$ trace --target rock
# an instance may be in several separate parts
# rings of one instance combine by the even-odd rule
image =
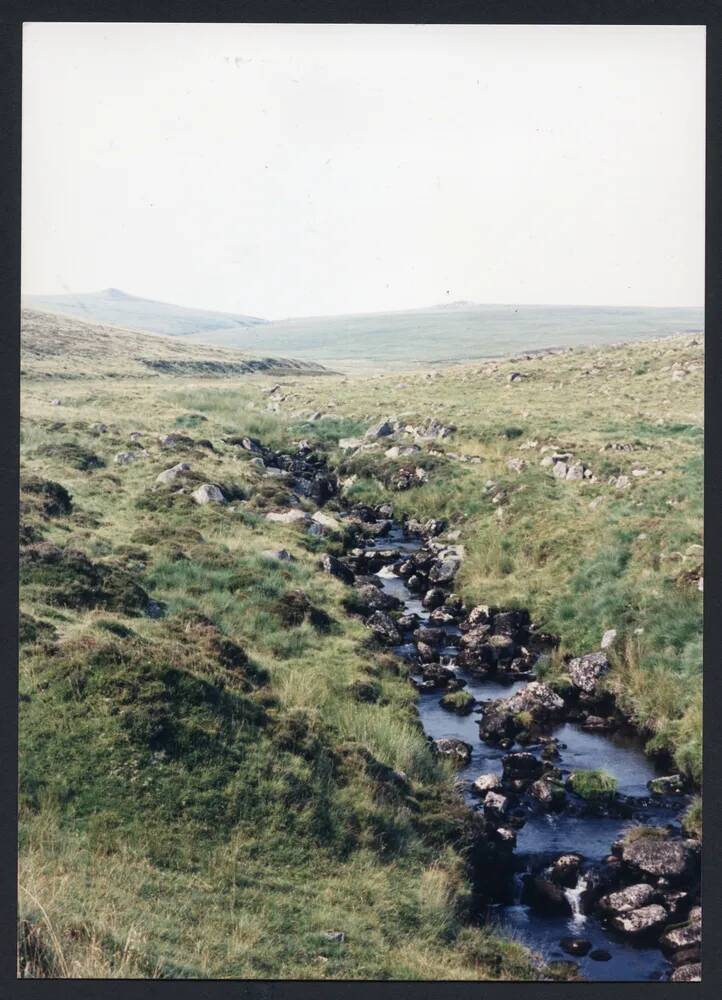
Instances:
[[[697,962],[681,966],[675,970],[671,976],[670,982],[701,982],[701,963]]]
[[[688,841],[670,840],[652,836],[641,836],[634,840],[623,844],[621,857],[626,866],[643,877],[663,877],[672,881],[679,880],[690,874],[694,866],[697,846]]]
[[[566,794],[562,785],[550,776],[544,776],[533,782],[528,789],[530,795],[533,797],[542,805],[549,808],[558,808],[562,806],[566,799]]]
[[[522,381],[524,377],[523,373],[517,372],[513,372],[508,375],[508,381],[511,383],[517,383]]]
[[[163,448],[190,447],[194,443],[192,439],[186,435],[174,432],[166,435],[160,435],[158,439],[160,446]]]
[[[369,584],[365,584],[357,588],[356,592],[358,596],[359,602],[369,613],[376,610],[395,610],[402,606],[402,602],[398,598],[376,586]]]
[[[514,472],[521,473],[527,466],[526,460],[519,458],[511,458],[506,461],[507,468]]]
[[[450,425],[446,426],[442,424],[435,418],[429,418],[422,424],[412,429],[412,432],[416,438],[423,440],[436,440],[445,438],[451,435],[456,429],[454,425]]]
[[[540,461],[540,467],[553,467],[555,463],[551,455],[545,455]]]
[[[444,602],[446,598],[446,592],[438,587],[434,587],[427,591],[422,601],[422,605],[428,609],[433,610],[441,606]]]
[[[366,432],[365,437],[369,439],[376,439],[392,435],[395,431],[395,428],[393,424],[389,419],[385,419],[370,428]]]
[[[690,920],[687,924],[667,930],[660,939],[660,946],[666,955],[671,956],[683,950],[687,953],[687,949],[697,949],[701,947],[702,929],[701,920]]]
[[[289,561],[287,562],[295,561],[295,557],[286,549],[265,549],[267,550],[262,550],[261,555],[267,558],[282,561]]]
[[[611,924],[615,929],[630,936],[640,936],[660,929],[667,922],[667,912],[660,904],[652,904],[612,917]]]
[[[589,959],[596,961],[607,961],[611,960],[611,953],[604,949],[595,949],[589,952]]]
[[[115,464],[124,465],[131,464],[137,460],[137,452],[119,452],[114,457]]]
[[[505,847],[513,849],[516,845],[516,835],[513,829],[506,827],[501,827],[501,826],[496,829],[495,834],[497,840]]]
[[[596,692],[600,679],[609,669],[609,662],[606,655],[602,652],[595,652],[571,659],[567,668],[567,672],[574,686],[588,694],[592,694]]]
[[[560,940],[560,944],[563,950],[569,954],[576,956],[584,956],[591,950],[591,942],[585,939],[573,937],[567,937]]]
[[[654,887],[646,883],[639,883],[601,897],[598,903],[600,910],[611,915],[621,915],[648,905],[658,898],[658,892]]]
[[[559,479],[565,479],[567,475],[568,468],[566,463],[562,461],[557,461],[554,465],[552,471],[554,476]]]
[[[501,786],[501,779],[498,774],[490,773],[479,775],[474,781],[471,786],[471,791],[475,794],[479,795],[484,798],[489,791],[497,791]]]
[[[332,531],[340,531],[342,526],[338,520],[330,515],[318,510],[312,516],[312,520],[319,525]]]
[[[460,562],[457,558],[449,557],[433,565],[429,573],[429,578],[432,583],[451,583],[453,580],[459,568]]]
[[[468,743],[456,738],[441,738],[433,741],[433,745],[437,753],[452,760],[455,766],[462,767],[466,766],[470,762],[472,748]]]
[[[621,475],[616,478],[615,486],[618,490],[622,490],[628,488],[632,481],[625,475]]]
[[[504,795],[494,791],[488,791],[484,799],[483,803],[485,815],[497,818],[504,816],[508,809],[509,803],[509,799]]]
[[[341,931],[325,931],[321,934],[327,941],[335,943],[345,943],[345,933]]]
[[[684,783],[682,777],[678,773],[673,775],[658,777],[650,780],[647,784],[649,790],[654,796],[673,795],[682,794],[684,787]]]
[[[568,466],[565,478],[568,480],[581,480],[584,478],[585,466],[581,463],[577,462]]]
[[[108,427],[103,423],[97,422],[91,424],[89,428],[91,432],[98,434],[102,434],[107,433]]]
[[[344,562],[332,555],[327,553],[322,556],[321,561],[321,567],[325,572],[347,584],[353,584],[355,577],[353,571]]]
[[[267,521],[284,524],[307,523],[311,520],[309,515],[304,511],[297,508],[293,508],[288,510],[280,512],[270,512],[265,515]]]
[[[192,498],[197,504],[202,505],[210,503],[226,504],[226,499],[219,487],[215,484],[205,483],[198,487],[191,495]]]
[[[549,722],[559,717],[564,708],[564,702],[548,685],[534,681],[507,699],[500,699],[486,704],[479,724],[480,738],[487,740],[497,741],[500,739],[513,736],[524,728],[517,718],[520,713],[529,713],[533,724]]]
[[[607,650],[613,646],[617,638],[617,629],[608,629],[603,634],[600,645],[601,650]]]
[[[364,444],[364,438],[357,438],[349,437],[339,439],[338,446],[343,450],[354,450],[360,447]]]
[[[61,400],[57,398],[55,398],[50,401],[50,405],[54,406],[58,406],[61,405]]]
[[[179,477],[184,476],[187,472],[191,471],[191,466],[187,463],[179,463],[169,469],[162,471],[156,478],[156,483],[167,485],[174,483]]]
[[[366,626],[371,629],[377,639],[389,645],[397,645],[401,643],[401,635],[392,618],[383,611],[379,610],[373,613],[365,622]]]
[[[556,884],[549,878],[543,875],[535,875],[528,885],[527,892],[536,908],[554,913],[569,914],[571,910],[571,906],[565,894],[564,888]]]
[[[571,853],[562,855],[555,860],[549,870],[549,874],[552,881],[558,885],[567,888],[574,888],[577,884],[582,862],[582,857],[578,854]]]
[[[502,760],[503,778],[505,782],[516,780],[531,781],[539,777],[544,769],[544,764],[532,754],[527,752],[518,752],[506,755]]]

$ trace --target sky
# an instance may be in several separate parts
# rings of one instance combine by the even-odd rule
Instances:
[[[704,28],[691,26],[209,25],[74,23],[25,24],[23,106],[23,293],[91,292],[110,287],[168,302],[274,318],[401,309],[461,300],[485,303],[699,306],[704,300]]]

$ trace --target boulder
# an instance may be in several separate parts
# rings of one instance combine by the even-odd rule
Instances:
[[[272,522],[284,524],[305,523],[310,522],[310,517],[306,512],[297,508],[293,508],[288,510],[279,512],[270,512],[266,514],[266,520]]]
[[[557,461],[553,466],[552,471],[554,476],[559,479],[565,479],[567,475],[568,469],[567,464],[562,461]]]
[[[262,550],[261,555],[266,558],[271,559],[290,562],[295,560],[294,556],[286,549],[268,549]]]
[[[697,845],[689,841],[669,840],[653,836],[642,836],[623,844],[621,857],[627,868],[643,877],[663,878],[673,881],[682,879],[691,873],[695,865]]]
[[[226,504],[226,499],[219,487],[216,484],[206,483],[200,486],[191,494],[192,498],[197,504],[202,505],[210,503]]]
[[[395,596],[371,584],[363,584],[355,590],[360,604],[369,613],[376,610],[395,610],[401,607],[402,602]]]
[[[645,883],[639,883],[609,894],[599,899],[598,906],[605,913],[616,916],[628,913],[650,904],[658,899],[658,891],[652,886]]]
[[[485,740],[497,741],[503,738],[513,736],[524,728],[518,718],[520,713],[529,713],[532,724],[542,724],[552,721],[560,716],[564,709],[564,702],[548,685],[535,681],[528,684],[509,698],[492,701],[486,704],[479,725],[480,737]]]
[[[609,670],[609,662],[605,653],[601,652],[594,652],[580,657],[572,658],[567,667],[567,672],[573,685],[580,690],[587,694],[592,694],[596,693],[601,677]]]
[[[483,802],[485,816],[486,815],[497,818],[504,816],[508,809],[509,805],[509,800],[506,796],[495,791],[488,791]]]
[[[133,463],[138,457],[136,452],[120,452],[115,454],[114,459],[114,464],[125,465]]]
[[[652,779],[646,784],[652,795],[658,796],[682,794],[684,787],[684,783],[680,774],[672,774],[674,775],[663,776]]]
[[[334,577],[349,585],[354,582],[355,576],[353,572],[344,562],[332,555],[327,553],[322,556],[321,561],[321,567],[325,572]]]
[[[366,626],[373,632],[375,637],[386,644],[391,645],[397,645],[401,643],[402,637],[395,623],[391,617],[383,611],[379,610],[373,613],[365,622]]]
[[[690,919],[687,924],[667,930],[660,939],[660,946],[665,954],[672,957],[673,962],[675,953],[684,951],[688,957],[691,949],[701,949],[702,925],[701,919]]]
[[[543,776],[532,783],[528,790],[530,795],[539,802],[542,806],[553,809],[561,807],[564,803],[566,799],[566,794],[562,785],[551,776]]]
[[[426,593],[422,601],[422,605],[428,609],[433,610],[441,606],[444,602],[446,598],[446,592],[439,587],[431,587]]]
[[[328,529],[330,531],[340,531],[342,527],[340,522],[332,516],[321,511],[316,511],[312,517],[312,521],[324,528]]]
[[[498,774],[490,773],[479,775],[474,781],[471,786],[471,791],[475,794],[485,797],[488,792],[497,791],[501,786],[501,779]]]
[[[433,741],[433,745],[437,754],[452,760],[456,766],[461,767],[466,766],[469,762],[471,758],[472,747],[468,743],[456,738],[441,738]]]
[[[392,435],[395,431],[394,425],[390,419],[384,419],[373,426],[366,431],[365,437],[369,439],[376,439]]]
[[[554,883],[566,888],[574,888],[577,884],[582,862],[582,856],[574,853],[568,853],[560,856],[554,861],[549,870],[549,876]]]
[[[167,485],[173,484],[178,478],[184,476],[187,472],[191,471],[191,466],[187,463],[179,463],[174,466],[160,473],[156,478],[156,483]]]
[[[565,478],[567,480],[584,480],[585,467],[582,463],[578,462],[568,466]]]
[[[674,971],[670,978],[670,982],[701,982],[701,963],[697,962],[681,966]]]
[[[613,917],[611,921],[612,926],[621,933],[634,937],[649,934],[660,929],[667,922],[667,912],[660,904],[650,904]]]
[[[459,568],[460,562],[458,558],[448,557],[433,565],[429,573],[429,579],[434,583],[451,583],[453,580]]]
[[[505,782],[518,780],[531,781],[539,777],[544,769],[544,764],[530,753],[526,752],[518,752],[506,755],[502,760],[503,778]]]

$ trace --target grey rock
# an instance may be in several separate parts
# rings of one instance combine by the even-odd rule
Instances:
[[[681,966],[674,971],[670,979],[671,982],[701,982],[701,963],[697,962]]]
[[[637,936],[650,933],[661,928],[667,922],[667,912],[660,904],[651,904],[613,917],[611,921],[613,927],[622,933],[632,936]]]
[[[615,915],[621,915],[648,905],[657,899],[658,893],[653,886],[645,883],[639,883],[602,897],[598,905],[602,911]]]
[[[609,662],[605,653],[601,651],[574,658],[569,662],[567,671],[573,685],[587,694],[592,694],[596,692],[600,679],[609,669]]]
[[[192,498],[197,504],[202,505],[209,503],[226,504],[226,499],[218,486],[210,483],[205,483],[200,486],[191,494]]]
[[[270,512],[266,514],[266,520],[273,522],[284,524],[305,523],[310,522],[310,516],[305,511],[295,508],[280,512]]]
[[[169,469],[162,471],[156,478],[156,483],[167,485],[174,483],[180,477],[191,470],[191,466],[187,463],[179,463]]]

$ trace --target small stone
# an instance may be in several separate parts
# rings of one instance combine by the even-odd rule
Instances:
[[[114,457],[115,464],[122,465],[126,465],[131,464],[136,461],[137,457],[136,452],[119,452]]]
[[[281,512],[270,512],[266,514],[266,520],[273,522],[284,524],[305,523],[310,522],[310,516],[305,511],[295,508]]]
[[[608,629],[603,634],[600,645],[601,650],[605,650],[612,647],[616,639],[618,634],[616,629]]]
[[[325,931],[321,933],[323,937],[330,942],[337,943],[345,943],[345,933],[341,931]]]

